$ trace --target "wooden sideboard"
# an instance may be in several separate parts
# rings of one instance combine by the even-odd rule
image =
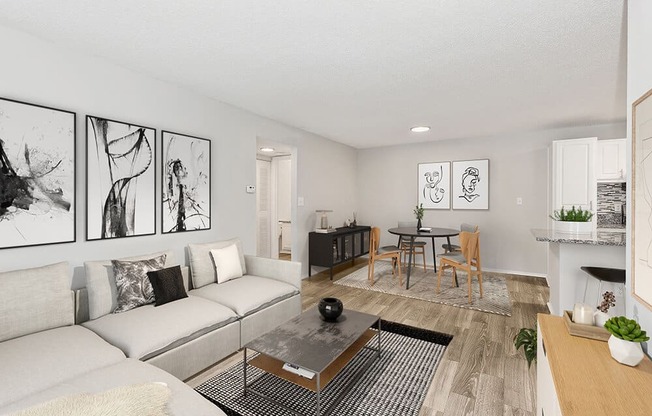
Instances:
[[[325,233],[309,232],[309,276],[311,276],[312,266],[330,267],[330,279],[332,280],[334,266],[349,261],[353,264],[355,258],[369,253],[369,239],[371,226],[357,226],[355,227],[341,227],[330,233]]]
[[[537,379],[537,416],[551,416],[555,415],[572,416],[580,415],[593,416],[605,415],[652,416],[652,363],[647,356],[637,367],[630,367],[619,363],[611,357],[607,342],[594,340],[570,335],[561,317],[542,314],[538,314]]]

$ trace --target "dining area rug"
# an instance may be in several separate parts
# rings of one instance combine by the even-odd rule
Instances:
[[[333,283],[339,285],[395,295],[484,312],[507,316],[511,316],[511,302],[506,282],[506,275],[501,273],[483,272],[483,297],[480,299],[479,288],[477,278],[472,279],[472,303],[468,304],[468,295],[467,276],[465,272],[457,271],[459,287],[455,287],[452,282],[452,270],[446,270],[442,276],[441,289],[440,293],[436,293],[437,275],[430,266],[426,272],[421,266],[412,267],[410,278],[410,289],[405,288],[407,268],[402,266],[403,285],[399,284],[398,276],[393,276],[391,262],[377,261],[374,267],[374,285],[368,279],[368,265],[356,270]]]

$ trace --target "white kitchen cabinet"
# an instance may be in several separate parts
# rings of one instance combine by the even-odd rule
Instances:
[[[612,139],[608,140],[597,140],[596,165],[596,177],[598,181],[614,182],[615,181],[626,181],[626,139]]]
[[[595,157],[597,142],[597,137],[588,138],[552,141],[552,151],[552,210],[558,210],[562,207],[569,209],[573,206],[595,212],[597,197],[597,185],[595,177]]]

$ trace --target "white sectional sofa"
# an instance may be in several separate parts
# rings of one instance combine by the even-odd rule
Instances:
[[[64,263],[28,270],[0,273],[0,407],[0,414],[12,412],[57,397],[82,392],[96,392],[122,385],[154,381],[166,382],[171,390],[170,409],[174,415],[223,415],[218,408],[204,399],[181,381],[186,379],[235,352],[252,339],[301,313],[301,267],[299,263],[245,256],[237,239],[212,243],[189,245],[188,250],[191,268],[182,267],[188,297],[158,306],[150,304],[116,314],[111,313],[117,303],[117,290],[110,260],[85,262],[87,287],[74,295],[70,289],[69,266]],[[243,276],[219,284],[209,250],[237,244]],[[121,260],[141,260],[166,254],[165,267],[178,264],[172,252],[161,252]],[[83,318],[80,325],[74,325],[75,315]]]
[[[207,401],[183,382],[164,371],[138,360],[128,359],[121,350],[109,344],[89,329],[74,324],[74,297],[70,287],[70,268],[66,262],[43,267],[0,273],[0,415],[9,414],[58,397],[84,393],[95,393],[115,387],[146,382],[162,382],[167,384],[172,394],[168,404],[170,412],[175,415],[225,415],[218,408]]]
[[[192,296],[200,297],[226,306],[237,314],[240,325],[240,347],[257,337],[301,313],[301,263],[282,261],[252,256],[244,255],[238,239],[201,244],[192,244],[188,246],[193,289],[188,293]],[[210,250],[223,248],[234,243],[238,249],[243,276],[223,283],[217,284],[217,274],[210,255]]]
[[[86,282],[88,295],[88,313],[90,320],[80,324],[95,332],[108,342],[117,347],[128,357],[142,360],[158,367],[183,380],[199,372],[239,349],[240,343],[240,329],[236,313],[225,306],[200,298],[191,296],[157,307],[152,304],[142,306],[125,312],[115,314],[111,313],[117,305],[117,291],[110,260],[103,261],[90,261],[85,263]],[[162,252],[122,259],[129,261],[147,259],[166,253],[166,267],[177,264],[173,252]],[[82,306],[79,311],[81,315],[86,308]]]

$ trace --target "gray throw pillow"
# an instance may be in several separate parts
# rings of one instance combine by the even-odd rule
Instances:
[[[134,261],[114,260],[111,261],[116,282],[117,290],[118,294],[117,299],[117,306],[113,313],[118,313],[130,310],[140,306],[154,302],[154,293],[146,272],[162,269],[165,264],[166,255],[164,255],[150,259]]]

